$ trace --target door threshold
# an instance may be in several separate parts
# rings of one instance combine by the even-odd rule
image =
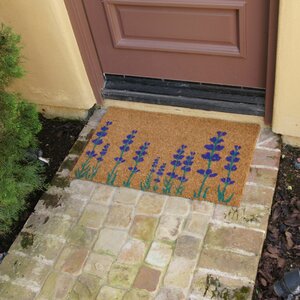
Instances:
[[[102,107],[104,108],[115,107],[129,109],[147,111],[157,113],[163,113],[181,115],[186,116],[199,117],[213,119],[217,119],[238,122],[259,124],[262,127],[267,127],[264,121],[264,117],[260,116],[240,114],[236,114],[216,111],[212,111],[197,109],[193,109],[175,106],[159,105],[139,102],[135,102],[123,100],[113,99],[105,99]]]
[[[172,106],[211,111],[216,111],[230,113],[260,116],[264,116],[265,111],[264,107],[265,97],[265,91],[260,89],[256,89],[205,84],[177,81],[145,78],[115,75],[106,75],[106,79],[105,86],[103,90],[103,95],[104,99],[114,99],[122,101],[137,102],[142,103]]]

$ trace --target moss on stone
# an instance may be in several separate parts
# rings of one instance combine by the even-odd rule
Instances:
[[[72,170],[75,165],[77,161],[77,158],[72,158],[74,159],[69,158],[65,160],[61,165],[59,169],[59,171],[61,171],[65,169],[69,170],[70,171]]]
[[[83,141],[79,140],[77,140],[74,144],[70,151],[70,154],[80,155],[84,149],[87,144],[87,140]]]
[[[53,194],[45,193],[42,198],[41,200],[42,200],[46,207],[47,208],[51,207],[55,207],[59,206],[59,202],[61,199],[61,195],[57,194]]]
[[[27,249],[29,247],[33,245],[34,239],[34,234],[26,232],[21,232],[21,243],[20,241],[21,246],[23,249]]]
[[[56,175],[51,182],[51,185],[62,188],[68,187],[70,185],[70,181],[68,177],[61,177]]]
[[[244,287],[238,288],[240,289],[235,289],[233,294],[234,298],[234,299],[239,300],[244,300],[248,299],[248,297],[250,292],[250,288],[248,287],[242,286]]]

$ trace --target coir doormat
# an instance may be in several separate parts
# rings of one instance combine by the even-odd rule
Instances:
[[[234,206],[239,205],[250,166],[255,145],[259,130],[259,125],[242,123],[211,119],[117,108],[109,108],[71,173],[72,177],[89,180],[115,186],[121,186],[169,195],[178,196],[198,200],[204,200]]]

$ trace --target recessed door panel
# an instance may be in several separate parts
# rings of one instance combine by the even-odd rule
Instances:
[[[265,88],[267,44],[268,0],[139,0],[85,0],[85,7],[100,60],[104,73],[178,80],[263,88]]]

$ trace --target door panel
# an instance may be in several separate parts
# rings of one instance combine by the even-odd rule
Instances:
[[[105,73],[136,76],[179,80],[261,88],[265,88],[267,46],[268,0],[122,0],[84,0],[85,7],[100,60]]]

